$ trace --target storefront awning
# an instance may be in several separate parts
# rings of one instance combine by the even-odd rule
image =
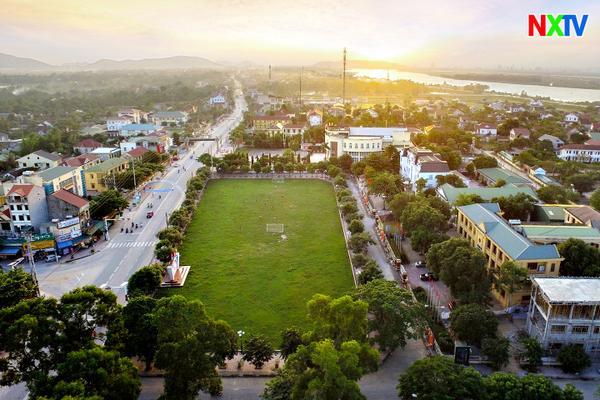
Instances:
[[[92,235],[98,231],[103,231],[104,229],[104,222],[102,221],[96,221],[94,224],[85,229],[85,232],[86,234],[91,236]]]
[[[0,249],[0,256],[9,256],[18,254],[18,252],[22,249],[19,247],[4,247]]]
[[[60,250],[69,247],[73,246],[73,241],[71,240],[67,240],[69,241],[57,242],[57,248]]]

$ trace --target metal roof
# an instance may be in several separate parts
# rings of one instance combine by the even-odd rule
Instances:
[[[555,245],[537,245],[521,235],[511,228],[505,220],[495,213],[500,211],[498,203],[483,203],[481,204],[473,204],[459,207],[459,210],[468,218],[506,253],[512,260],[535,260],[556,259],[561,258]]]
[[[582,278],[562,277],[558,278],[542,277],[532,277],[531,279],[536,283],[551,303],[600,303],[600,278]]]
[[[495,198],[502,197],[506,197],[523,193],[537,199],[537,194],[533,189],[527,186],[522,187],[512,184],[508,184],[502,187],[459,188],[456,188],[449,184],[442,184],[438,190],[443,197],[450,203],[454,203],[461,194],[469,195],[474,194],[479,196],[483,199],[489,201]]]
[[[487,178],[494,182],[497,182],[501,179],[508,183],[519,184],[531,184],[530,181],[515,174],[509,171],[497,167],[495,168],[489,168],[477,169],[477,172]]]
[[[111,158],[99,164],[93,166],[85,170],[86,173],[91,173],[104,172],[122,164],[127,164],[129,161],[121,157],[117,157],[115,158]]]
[[[45,182],[51,181],[77,169],[75,167],[65,166],[58,166],[39,172],[38,174],[42,179]]]
[[[554,238],[559,239],[567,239],[571,238],[580,239],[597,239],[600,243],[600,231],[594,228],[588,226],[570,225],[523,225],[519,227],[522,229],[525,236],[533,240],[538,239],[550,239]]]

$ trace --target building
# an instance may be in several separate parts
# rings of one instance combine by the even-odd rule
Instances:
[[[542,134],[538,139],[538,141],[543,141],[545,140],[551,142],[553,147],[555,150],[559,148],[566,143],[561,139],[555,136],[547,134]]]
[[[10,210],[11,224],[14,232],[19,233],[31,230],[39,232],[41,225],[49,222],[46,198],[46,193],[42,187],[31,184],[14,184],[7,193],[6,198],[6,202]]]
[[[575,123],[579,122],[579,115],[574,113],[567,113],[564,118],[564,122],[571,123]]]
[[[489,186],[494,186],[499,182],[504,181],[504,183],[511,183],[517,185],[531,185],[532,182],[526,179],[507,170],[500,168],[496,167],[494,168],[485,168],[476,170],[476,175],[479,181]]]
[[[78,143],[74,146],[74,150],[80,153],[81,154],[85,154],[93,152],[95,149],[102,148],[103,144],[99,142],[92,139],[85,139]]]
[[[89,154],[95,155],[99,157],[101,161],[105,161],[110,158],[113,158],[120,157],[121,153],[121,152],[120,148],[106,147],[100,147],[95,149],[91,152]]]
[[[90,209],[88,200],[69,191],[62,189],[46,197],[47,199],[48,214],[50,219],[64,220],[76,217],[80,218],[83,221],[88,221],[90,218]]]
[[[440,175],[447,175],[451,173],[446,161],[441,160],[438,155],[433,153],[430,149],[413,147],[408,149],[404,149],[401,154],[401,163],[400,167],[402,177],[407,180],[414,190],[416,190],[416,182],[422,179],[426,181],[425,187],[435,187],[437,183],[436,177]]]
[[[486,201],[490,201],[495,198],[513,196],[520,194],[524,194],[530,196],[535,199],[537,199],[537,194],[530,186],[519,186],[512,184],[507,184],[501,187],[486,187],[456,188],[449,184],[442,184],[437,190],[439,196],[453,205],[461,195],[477,195]]]
[[[600,278],[581,278],[563,277],[559,278],[533,277],[526,326],[528,334],[540,342],[543,348],[552,352],[557,352],[563,345],[572,344],[581,345],[586,352],[592,356],[597,356],[600,351]]]
[[[111,158],[97,165],[92,166],[84,171],[87,190],[89,194],[97,194],[105,191],[111,188],[120,186],[116,178],[116,175],[129,169],[129,161],[121,157],[116,158]]]
[[[477,124],[475,127],[475,134],[482,137],[496,137],[497,133],[497,126],[493,124],[485,123],[481,123],[483,124]]]
[[[291,118],[287,115],[263,115],[261,116],[255,116],[252,123],[252,126],[255,131],[262,131],[272,129],[279,129],[278,124],[284,126],[291,122]]]
[[[568,161],[576,161],[580,162],[589,163],[600,162],[600,144],[595,144],[591,141],[581,144],[569,144],[561,146],[558,151],[558,157],[563,160]]]
[[[518,266],[526,270],[530,276],[558,276],[562,259],[555,245],[539,245],[534,243],[514,230],[499,214],[501,210],[497,203],[482,203],[458,207],[457,226],[458,233],[475,247],[483,252],[487,261],[487,267],[492,273],[506,261],[512,261]],[[530,290],[528,287],[510,294],[502,290],[493,290],[494,295],[501,304],[506,307],[529,302]]]
[[[106,124],[106,130],[109,132],[118,132],[124,127],[122,126],[128,125],[133,123],[133,119],[125,117],[112,117],[107,119]]]
[[[144,155],[149,152],[149,150],[143,147],[136,147],[124,153],[123,157],[127,159],[132,160],[140,161],[142,160]]]
[[[307,113],[307,117],[308,125],[312,127],[315,126],[320,126],[322,123],[322,114],[319,112],[314,110],[312,111]]]
[[[530,131],[526,128],[512,128],[509,133],[509,137],[511,141],[516,139],[518,138],[529,139],[530,137]]]
[[[143,123],[147,118],[147,113],[141,110],[133,108],[128,108],[120,110],[117,114],[119,118],[123,118],[132,121],[132,123],[137,124]]]
[[[303,135],[306,130],[306,126],[303,124],[288,124],[284,126],[283,125],[282,132],[284,136],[286,136]]]
[[[153,124],[141,123],[135,123],[133,124],[129,124],[122,126],[119,132],[120,135],[125,137],[141,135],[147,135],[155,132],[159,130],[161,127]]]
[[[47,195],[49,195],[62,189],[66,190],[81,196],[86,196],[87,194],[85,180],[82,167],[57,166],[37,173],[28,179],[39,179],[39,184],[44,187]],[[24,174],[20,179],[27,180],[28,177]]]
[[[581,224],[600,229],[600,213],[589,206],[573,206],[571,207],[565,207],[565,217],[564,222],[567,224]]]
[[[88,154],[83,154],[73,157],[63,159],[62,165],[66,166],[75,167],[81,167],[84,169],[102,162],[99,155],[95,154],[87,153]]]
[[[168,152],[169,148],[173,145],[173,139],[166,134],[161,134],[158,133],[146,136],[129,138],[128,142],[121,142],[120,146],[125,152],[131,150],[136,147],[142,147],[154,152],[159,153],[163,153]]]
[[[344,154],[348,154],[352,157],[354,161],[361,161],[371,153],[381,152],[386,147],[391,145],[395,147],[400,151],[411,146],[410,135],[410,131],[405,127],[378,128],[366,127],[351,127],[348,129],[343,128],[335,129],[327,129],[325,133],[326,153],[326,158],[335,157],[339,157]]]
[[[529,225],[525,224],[516,226],[515,230],[533,242],[539,244],[559,244],[564,242],[571,238],[580,240],[591,245],[596,248],[600,248],[600,230],[589,226],[573,225]]]
[[[33,168],[41,170],[50,168],[58,166],[60,164],[62,157],[56,154],[47,152],[43,150],[37,150],[27,155],[17,159],[19,167],[24,168]]]
[[[531,221],[542,223],[562,224],[565,220],[565,215],[564,206],[552,204],[534,204],[534,208],[531,214]]]
[[[182,125],[188,122],[189,118],[189,114],[187,112],[179,111],[157,111],[152,116],[152,120],[155,125],[164,126],[173,124],[178,125]]]
[[[219,95],[214,96],[209,99],[209,104],[212,106],[221,105],[225,105],[226,103],[226,97],[221,94],[217,94]]]

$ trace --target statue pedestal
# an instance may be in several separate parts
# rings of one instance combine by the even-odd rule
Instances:
[[[190,266],[179,266],[172,280],[170,274],[166,273],[163,277],[160,287],[163,288],[178,287],[182,287],[184,285],[190,270]]]

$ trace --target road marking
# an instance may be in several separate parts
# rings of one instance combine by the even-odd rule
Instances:
[[[139,241],[117,242],[113,242],[109,243],[106,247],[109,248],[122,248],[143,247],[151,247],[155,245],[159,242],[156,240],[152,240],[154,241]]]

